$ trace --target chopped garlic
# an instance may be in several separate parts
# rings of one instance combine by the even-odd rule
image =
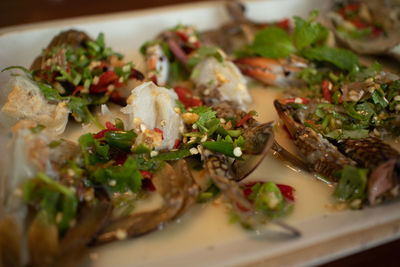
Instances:
[[[240,147],[235,147],[233,151],[233,153],[235,157],[239,157],[243,154]]]
[[[195,155],[199,153],[200,152],[196,149],[198,148],[193,147],[189,150],[192,155]]]

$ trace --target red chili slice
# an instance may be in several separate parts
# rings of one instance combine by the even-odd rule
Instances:
[[[188,42],[189,38],[186,34],[187,33],[185,33],[181,31],[176,31],[176,33],[180,38],[182,41],[187,42]]]
[[[151,172],[143,170],[140,170],[140,172],[143,177],[143,178],[152,179],[153,176]]]
[[[329,88],[330,82],[326,80],[325,79],[322,83],[321,88],[322,86],[322,91],[325,99],[331,103],[332,101],[331,92],[330,94]]]
[[[179,101],[185,106],[185,108],[200,106],[202,106],[202,102],[200,99],[193,97],[191,91],[184,87],[178,86],[174,88],[174,89],[178,96]]]
[[[296,103],[296,99],[300,99],[301,100],[301,104],[303,104],[307,105],[310,101],[309,99],[302,97],[299,97],[295,98],[289,98],[278,101],[282,104],[285,105],[289,103]]]
[[[84,86],[77,86],[73,92],[72,95],[73,96],[77,95],[76,94],[84,89]]]
[[[279,189],[284,197],[289,200],[293,202],[295,201],[294,194],[294,188],[290,186],[281,184],[276,184],[276,185]]]
[[[243,125],[250,119],[253,117],[252,115],[248,113],[248,114],[245,115],[240,121],[236,123],[236,127],[239,127]]]
[[[108,70],[102,74],[99,78],[99,80],[97,84],[92,84],[90,87],[90,92],[93,93],[103,93],[107,91],[107,87],[115,81],[117,82],[119,78],[119,76],[112,70]]]
[[[154,127],[154,131],[160,133],[162,138],[162,140],[164,140],[163,133],[164,132],[160,129],[156,127],[155,129]]]
[[[176,139],[174,145],[174,147],[172,148],[177,149],[178,148],[181,142],[179,139]]]
[[[358,29],[363,29],[367,27],[368,27],[368,25],[364,23],[364,22],[359,19],[354,19],[350,21],[352,22],[352,24]]]
[[[115,126],[114,124],[108,121],[107,123],[106,121],[106,129],[104,129],[97,133],[93,136],[95,139],[99,139],[104,138],[106,132],[113,131],[121,131],[121,129],[116,127]]]

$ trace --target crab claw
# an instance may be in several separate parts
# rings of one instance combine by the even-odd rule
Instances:
[[[304,59],[297,57],[293,56],[288,59],[273,59],[261,57],[256,57],[240,58],[235,60],[234,62],[239,68],[243,74],[250,76],[268,85],[283,87],[294,86],[302,82],[296,78],[298,73],[307,66],[307,65]]]
[[[271,121],[270,123],[266,123],[256,126],[248,128],[244,131],[243,136],[246,141],[246,152],[249,154],[243,155],[243,160],[236,160],[232,166],[232,169],[235,175],[234,180],[239,181],[243,179],[253,172],[262,161],[266,155],[269,151],[274,141],[273,125]]]
[[[296,137],[296,134],[304,128],[304,126],[297,122],[293,120],[285,109],[285,106],[277,100],[274,101],[274,106],[278,114],[278,115],[283,122],[287,129],[291,137],[294,138]]]

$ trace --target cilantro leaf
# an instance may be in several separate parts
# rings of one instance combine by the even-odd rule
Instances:
[[[340,69],[348,71],[351,71],[354,65],[359,65],[358,57],[355,54],[348,50],[338,48],[334,48],[326,46],[320,46],[322,47],[308,48],[304,49],[301,54],[307,59],[313,61],[326,62],[330,63],[334,65]]]
[[[108,145],[102,145],[98,140],[94,139],[94,138],[93,134],[88,133],[81,136],[80,137],[78,141],[79,142],[80,150],[82,154],[86,168],[89,168],[90,166],[94,166],[98,163],[104,163],[108,161],[109,157],[108,155],[109,147]]]
[[[271,58],[281,58],[286,57],[295,52],[295,48],[288,34],[283,30],[279,28],[274,27],[270,27],[260,30],[256,35],[254,41],[250,48],[254,53],[264,57]]]
[[[199,115],[200,116],[198,120],[195,123],[201,132],[207,132],[209,135],[213,133],[217,128],[219,124],[219,119],[216,118],[216,112],[211,109],[210,107],[202,106],[201,107],[197,107],[193,109],[193,113],[195,113]]]

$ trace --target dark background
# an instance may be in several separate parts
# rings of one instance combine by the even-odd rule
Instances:
[[[3,27],[29,23],[38,22],[89,15],[103,14],[108,13],[141,9],[184,3],[195,2],[200,2],[200,0],[143,0],[139,1],[125,0],[0,0],[0,28]],[[339,259],[324,265],[325,267],[359,266],[400,266],[400,239],[362,252]]]

